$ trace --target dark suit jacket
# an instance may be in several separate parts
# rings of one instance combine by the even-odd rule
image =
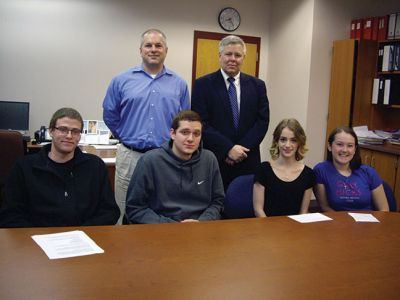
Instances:
[[[240,76],[240,88],[241,92],[240,107],[240,116],[238,129],[234,128],[233,118],[227,88],[220,70],[207,75],[196,80],[192,92],[192,98],[191,103],[192,109],[200,114],[203,122],[203,139],[204,147],[211,150],[217,157],[220,165],[221,173],[226,189],[228,183],[235,177],[246,174],[253,173],[260,162],[260,155],[259,146],[263,139],[267,131],[269,122],[269,104],[267,96],[265,83],[261,80],[252,76],[242,73]],[[236,143],[250,149],[248,153],[248,157],[242,162],[230,167],[224,162],[229,151]]]

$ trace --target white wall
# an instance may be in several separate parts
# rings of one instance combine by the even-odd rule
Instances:
[[[364,0],[366,1],[348,0],[315,0],[313,22],[310,75],[306,130],[308,137],[308,145],[310,149],[306,161],[312,166],[324,159],[326,130],[329,96],[329,91],[332,51],[332,42],[335,40],[345,39],[349,38],[350,26],[351,19],[362,18],[370,16],[378,16],[400,11],[400,1],[396,0]]]
[[[260,70],[260,77],[266,81],[268,33],[268,1],[259,0],[239,1],[182,1],[178,0],[162,1],[94,0],[1,0],[0,5],[0,99],[31,101],[30,128],[31,135],[41,124],[47,124],[53,112],[63,106],[71,106],[79,110],[85,118],[102,118],[102,103],[108,83],[114,75],[128,68],[140,63],[139,48],[140,33],[153,26],[166,32],[169,48],[166,65],[182,76],[190,85],[192,73],[193,35],[194,30],[222,32],[217,21],[218,12],[225,6],[233,6],[241,12],[242,22],[236,33],[261,37]]]
[[[77,108],[85,118],[102,119],[102,103],[105,91],[112,76],[140,62],[138,49],[140,34],[149,27],[161,28],[167,35],[169,48],[166,65],[186,79],[190,86],[192,70],[193,30],[221,32],[217,20],[218,13],[224,6],[232,6],[238,9],[242,17],[241,27],[234,33],[261,37],[260,78],[266,81],[271,110],[270,128],[262,145],[263,159],[267,159],[272,132],[277,123],[284,117],[295,117],[302,123],[307,133],[310,151],[305,160],[311,166],[323,159],[329,91],[332,40],[348,38],[350,21],[354,18],[381,15],[400,10],[400,0],[281,0],[215,1],[211,0],[195,1],[172,0],[168,1],[108,0],[1,0],[0,5],[0,100],[26,100],[31,102],[30,134],[42,124],[47,124],[53,112],[64,105]]]
[[[269,79],[267,83],[269,87],[268,94],[270,101],[271,116],[269,131],[262,145],[264,159],[269,158],[268,151],[271,144],[273,131],[277,124],[284,118],[295,118],[305,127],[307,113],[311,56],[310,54],[311,50],[313,15],[313,0],[304,0],[300,1],[290,0],[276,0],[271,2],[271,9],[270,40],[268,58],[269,66],[267,73]]]

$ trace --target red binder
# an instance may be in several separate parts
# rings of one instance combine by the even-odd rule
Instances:
[[[372,30],[371,39],[373,40],[377,40],[378,38],[378,34],[379,18],[377,17],[373,17],[372,26]]]
[[[362,38],[365,39],[371,40],[372,38],[372,34],[373,22],[374,18],[373,17],[369,17],[364,19],[363,20],[363,25]]]
[[[362,38],[363,24],[363,19],[357,19],[356,22],[356,28],[355,37],[356,39],[360,39]]]
[[[386,15],[378,18],[378,32],[377,39],[378,41],[382,41],[387,39],[388,23],[389,17],[390,16]]]
[[[356,37],[356,26],[357,20],[355,19],[351,21],[350,32],[350,37],[351,39],[355,39]]]

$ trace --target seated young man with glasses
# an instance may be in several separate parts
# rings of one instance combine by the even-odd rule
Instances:
[[[220,219],[223,206],[224,190],[217,160],[213,153],[200,147],[202,128],[200,116],[195,111],[180,111],[172,122],[172,127],[170,131],[170,141],[165,143],[159,148],[147,152],[140,158],[132,176],[128,189],[126,201],[126,216],[131,223],[159,223],[182,222],[194,222]]]
[[[111,225],[116,223],[120,213],[113,194],[104,162],[97,156],[84,153],[77,147],[83,126],[82,116],[73,108],[61,108],[55,112],[50,122],[49,131],[52,140],[51,144],[45,145],[38,153],[26,156],[17,162],[9,177],[4,190],[4,199],[0,212],[0,227],[38,227],[71,226]]]

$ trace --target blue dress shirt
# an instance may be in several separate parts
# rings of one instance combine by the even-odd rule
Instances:
[[[157,147],[169,139],[169,131],[174,117],[180,110],[186,110],[190,108],[188,88],[186,82],[174,72],[164,67],[164,69],[154,78],[145,72],[142,65],[130,69],[114,77],[109,86],[103,104],[103,118],[106,124],[116,138],[126,145],[134,148],[141,149]]]

